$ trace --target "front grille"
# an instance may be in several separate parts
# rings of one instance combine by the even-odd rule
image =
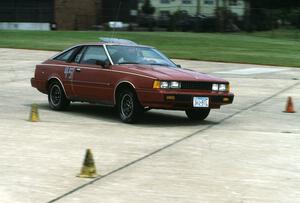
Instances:
[[[208,91],[212,90],[212,83],[210,82],[196,82],[184,81],[182,82],[181,83],[181,89],[191,89],[206,90],[210,90]]]

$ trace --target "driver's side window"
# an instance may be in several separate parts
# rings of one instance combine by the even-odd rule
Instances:
[[[81,60],[80,61],[81,64],[87,64],[96,65],[100,63],[98,62],[103,62],[108,60],[108,58],[103,47],[104,46],[89,46],[86,48]]]

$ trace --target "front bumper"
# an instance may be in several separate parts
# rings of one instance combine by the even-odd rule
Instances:
[[[175,109],[179,110],[194,109],[193,104],[193,97],[209,97],[209,108],[216,109],[220,108],[220,106],[230,104],[233,102],[234,97],[234,93],[222,92],[218,92],[208,91],[204,92],[194,91],[185,91],[175,90],[171,91],[165,90],[158,90],[160,91],[138,92],[139,100],[143,106],[156,109]]]

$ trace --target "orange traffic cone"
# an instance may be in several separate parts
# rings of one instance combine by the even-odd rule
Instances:
[[[293,105],[292,98],[290,97],[288,97],[287,105],[286,106],[286,110],[283,112],[288,113],[295,113],[294,106]]]

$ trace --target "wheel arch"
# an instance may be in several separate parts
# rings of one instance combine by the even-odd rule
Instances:
[[[49,78],[46,84],[46,90],[48,94],[48,90],[51,84],[51,83],[56,82],[58,82],[61,86],[64,92],[65,96],[66,94],[67,99],[68,97],[65,90],[64,86],[60,79],[57,77],[53,77]]]
[[[121,81],[115,86],[114,93],[114,105],[118,104],[117,103],[118,96],[120,91],[124,89],[128,89],[132,90],[135,95],[136,93],[137,95],[135,86],[132,82],[128,81]]]

